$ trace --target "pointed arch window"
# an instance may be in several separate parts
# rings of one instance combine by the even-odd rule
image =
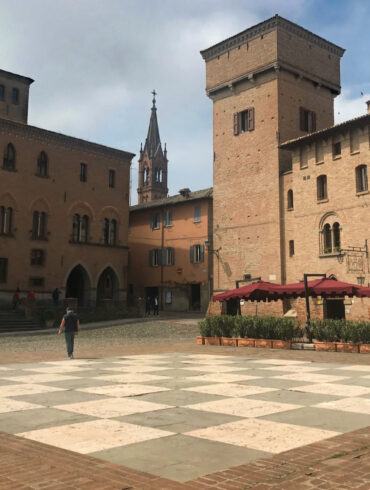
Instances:
[[[287,208],[288,210],[292,210],[294,208],[293,191],[294,190],[290,189],[287,194]]]
[[[47,217],[45,212],[35,211],[33,212],[32,233],[32,239],[35,240],[47,240],[47,234],[46,225]]]
[[[331,225],[330,223],[326,223],[323,227],[321,231],[322,237],[322,249],[321,254],[331,254],[340,252],[341,246],[341,228],[339,222],[335,222]]]
[[[111,245],[113,246],[117,244],[118,234],[118,224],[116,219],[109,220],[108,218],[105,218],[103,222],[103,243],[106,245]]]
[[[84,243],[88,242],[89,224],[89,218],[86,214],[81,217],[77,212],[73,217],[72,228],[72,241],[79,243]]]
[[[37,162],[37,175],[41,177],[47,177],[48,175],[48,159],[47,154],[43,151],[42,151],[39,156]]]
[[[0,234],[3,235],[12,235],[12,231],[13,209],[10,207],[0,206]]]
[[[14,171],[15,170],[16,158],[15,149],[12,143],[8,143],[8,144],[5,149],[4,153],[3,164],[3,168],[6,170]]]
[[[144,171],[144,184],[149,184],[149,178],[150,170],[149,168],[145,168]]]

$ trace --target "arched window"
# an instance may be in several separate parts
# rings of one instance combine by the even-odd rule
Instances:
[[[336,253],[337,252],[340,250],[340,244],[341,246],[340,239],[340,226],[338,222],[336,222],[333,224],[332,231],[332,235],[333,249]]]
[[[43,177],[47,177],[48,175],[48,159],[46,154],[43,150],[38,157],[37,166],[37,175]]]
[[[47,217],[45,212],[34,211],[33,214],[32,235],[32,239],[37,240],[46,240],[47,238],[46,227],[46,221]]]
[[[332,242],[331,229],[330,224],[326,223],[323,229],[323,239],[324,249],[324,253],[331,253],[332,251]]]
[[[89,219],[90,218],[86,215],[84,215],[80,221],[80,228],[79,241],[82,242],[87,242],[88,240]]]
[[[3,206],[0,206],[0,234],[5,235],[11,235],[12,233],[12,225],[13,213],[13,209],[9,207],[7,208]]]
[[[356,168],[356,192],[363,192],[368,190],[368,183],[367,166],[365,165],[361,165],[357,167]]]
[[[144,171],[144,184],[149,184],[149,172],[150,172],[149,168],[145,168]]]
[[[7,170],[15,170],[15,161],[16,163],[15,155],[15,151],[14,147],[10,142],[6,147],[5,149],[3,163],[3,168]]]
[[[328,198],[327,187],[327,176],[325,175],[320,175],[317,179],[317,200],[323,200]]]
[[[115,245],[117,240],[117,222],[114,218],[113,220],[111,220],[109,228],[109,244],[111,245]]]
[[[293,190],[289,189],[287,195],[287,209],[290,210],[294,208],[293,194]]]
[[[74,242],[78,242],[79,240],[79,228],[80,218],[79,214],[74,214],[73,218],[72,231],[72,241]]]
[[[103,242],[104,244],[108,244],[109,242],[109,220],[106,218],[104,218],[103,223]]]

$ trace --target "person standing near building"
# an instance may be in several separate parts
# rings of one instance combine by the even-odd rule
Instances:
[[[15,292],[14,291],[12,302],[14,311],[16,309],[18,304],[20,300],[20,290],[18,286]]]
[[[55,307],[57,307],[59,303],[59,292],[58,288],[55,288],[53,291],[52,296],[53,302]]]
[[[64,315],[59,328],[58,335],[62,333],[64,327],[65,334],[65,338],[67,351],[67,359],[73,359],[74,343],[74,339],[75,335],[78,335],[78,330],[80,326],[79,320],[75,312],[69,307],[67,307],[65,316]]]
[[[158,296],[155,296],[154,300],[153,311],[153,315],[158,315],[159,313],[159,301]]]

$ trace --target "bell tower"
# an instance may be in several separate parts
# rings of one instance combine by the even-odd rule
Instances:
[[[141,204],[143,203],[166,198],[168,193],[167,180],[167,169],[168,165],[166,144],[163,151],[161,144],[157,119],[156,94],[155,90],[152,91],[153,96],[150,121],[144,148],[141,144],[139,162],[138,197],[138,203]]]

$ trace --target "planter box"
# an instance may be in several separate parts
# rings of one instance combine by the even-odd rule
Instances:
[[[358,344],[350,343],[344,343],[340,342],[342,343],[336,343],[336,348],[337,352],[343,352],[354,353],[358,353],[359,351],[359,346]]]
[[[291,345],[292,343],[291,341],[277,340],[273,340],[273,348],[276,349],[291,349]]]
[[[197,336],[196,339],[198,345],[203,345],[204,343],[204,338],[200,336]]]
[[[315,350],[322,351],[331,351],[335,352],[336,350],[336,343],[334,342],[316,342],[314,344],[315,346]]]
[[[360,344],[359,349],[360,353],[367,354],[365,353],[370,354],[370,344]]]
[[[238,345],[238,339],[236,338],[221,337],[220,339],[221,341],[221,345],[224,346],[232,346],[237,347]]]
[[[221,344],[221,338],[219,337],[204,337],[204,344],[207,345],[215,345],[220,346]]]
[[[260,339],[255,339],[255,347],[264,348],[272,348],[272,344],[273,342],[272,340]]]
[[[241,347],[241,346],[248,347],[255,347],[255,339],[249,338],[239,338],[238,341],[238,346]]]

